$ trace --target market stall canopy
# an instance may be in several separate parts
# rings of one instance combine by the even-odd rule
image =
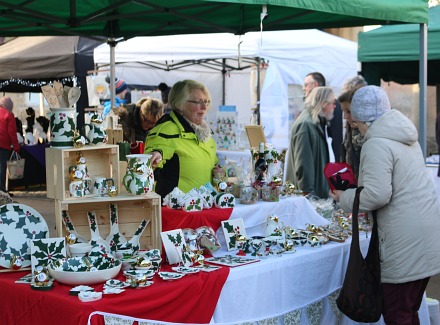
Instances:
[[[427,23],[427,0],[367,0],[307,0],[301,1],[279,0],[169,0],[160,2],[148,0],[126,1],[109,0],[69,1],[37,0],[18,3],[14,0],[5,0],[0,2],[0,35],[5,36],[79,35],[100,36],[111,38],[129,38],[142,35],[167,35],[221,32],[239,34],[260,30],[260,20],[264,19],[262,28],[267,31],[276,30],[344,27],[381,24],[406,23]]]
[[[36,36],[32,37],[18,37],[0,46],[0,79],[8,79],[12,78],[31,79],[59,78],[75,76],[78,69],[75,63],[78,56],[85,56],[92,57],[94,48],[101,43],[88,39],[84,39],[78,36],[67,36],[63,37],[47,36]],[[81,73],[85,74],[86,70]]]
[[[367,32],[363,32],[359,34],[358,42],[359,46],[358,55],[358,59],[362,64],[362,73],[369,83],[379,85],[382,78],[385,81],[394,81],[403,84],[413,84],[419,82],[419,59],[420,55],[419,42],[419,26],[416,24],[399,24],[401,25],[386,26]],[[428,64],[428,84],[433,85],[440,84],[440,75],[436,72],[440,71],[440,5],[429,9],[428,13],[429,17],[428,28],[428,50],[427,54]]]

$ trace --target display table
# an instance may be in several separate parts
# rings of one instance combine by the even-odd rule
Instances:
[[[255,322],[277,324],[337,324],[340,316],[343,324],[354,324],[338,312],[334,303],[338,290],[342,285],[350,247],[350,239],[343,243],[331,242],[321,247],[297,247],[295,253],[264,259],[248,265],[232,268],[223,267],[217,271],[186,276],[182,279],[174,282],[163,281],[156,275],[152,286],[142,289],[130,289],[121,296],[82,304],[77,297],[68,295],[70,286],[57,283],[51,291],[35,291],[25,284],[16,284],[13,282],[21,276],[17,273],[0,273],[0,303],[2,307],[2,321],[6,324],[80,324],[104,324],[103,315],[108,315],[106,325],[115,324],[130,324],[135,319],[141,324],[213,323],[220,324],[251,324]],[[316,213],[304,197],[292,197],[274,203],[260,202],[254,205],[238,205],[233,209],[211,209],[204,212],[217,213],[225,213],[216,221],[217,225],[222,218],[231,219],[243,218],[248,236],[261,235],[264,231],[265,221],[269,213],[277,214],[282,222],[293,227],[303,227],[308,223],[321,225],[329,222]],[[429,324],[428,310],[424,300],[420,312],[421,325]],[[191,222],[201,217],[203,211],[193,213],[185,217]],[[361,233],[361,249],[366,252],[369,240]],[[227,252],[224,246],[213,255],[235,254],[235,251]],[[170,216],[176,218],[180,213],[176,211],[170,211]],[[220,227],[217,231],[219,239],[223,238]],[[95,286],[96,291],[102,291],[102,284]],[[321,320],[316,322],[310,322],[311,318]],[[120,273],[117,279],[123,279]],[[229,217],[225,210],[229,210]]]

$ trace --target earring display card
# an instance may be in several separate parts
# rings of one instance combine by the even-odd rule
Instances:
[[[238,112],[232,111],[221,111],[217,113],[217,118],[216,123],[213,129],[216,142],[219,149],[228,149],[233,150],[237,148],[237,128]]]

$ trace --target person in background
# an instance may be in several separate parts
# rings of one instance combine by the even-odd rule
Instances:
[[[346,131],[341,153],[340,161],[350,164],[357,178],[359,173],[360,155],[363,139],[363,138],[359,131],[356,127],[351,115],[351,101],[356,90],[367,85],[367,83],[363,77],[358,75],[347,80],[343,86],[342,91],[338,98],[338,102],[340,103],[346,123]]]
[[[193,80],[184,80],[176,83],[172,88],[169,94],[169,102],[172,108],[172,112],[163,116],[149,133],[145,143],[145,153],[152,153],[152,164],[155,169],[155,179],[157,180],[155,192],[164,197],[176,187],[186,193],[193,188],[197,188],[212,181],[213,171],[218,169],[218,158],[216,154],[216,143],[212,136],[212,132],[205,119],[207,113],[210,108],[211,100],[210,94],[205,85]]]
[[[124,80],[116,78],[115,81],[115,108],[118,108],[130,102],[126,99],[128,91],[128,87]],[[103,116],[107,116],[110,112],[112,108],[111,105],[111,100],[106,100],[103,105],[104,107]],[[105,81],[110,84],[110,79],[108,76]]]
[[[333,90],[328,87],[316,87],[311,92],[305,101],[305,108],[294,122],[291,132],[286,171],[286,179],[293,183],[299,189],[306,193],[311,193],[322,198],[327,198],[329,187],[323,171],[326,164],[331,161],[334,161],[334,154],[331,146],[328,141],[328,123],[333,117],[333,113],[335,105],[335,96]]]
[[[10,97],[5,97],[0,98],[0,191],[6,192],[7,162],[9,159],[11,152],[11,148],[18,153],[20,150],[20,146],[17,139],[17,132],[15,118],[12,112],[13,108],[13,103]]]
[[[440,157],[440,112],[438,112],[437,115],[436,120],[436,124],[435,128],[436,132],[436,140],[438,149],[438,153]],[[440,160],[439,162],[438,173],[438,177],[440,177]]]
[[[118,108],[114,108],[113,111],[118,117],[123,129],[123,140],[132,143],[138,141],[144,142],[149,131],[163,115],[163,105],[160,100],[153,98],[146,97],[140,99],[135,105],[129,104]]]
[[[356,91],[351,102],[351,112],[353,120],[365,140],[361,150],[359,185],[365,187],[360,195],[359,210],[369,212],[377,210],[377,217],[381,265],[381,277],[383,297],[383,312],[384,320],[387,325],[400,325],[419,324],[418,311],[430,277],[440,272],[440,246],[437,241],[440,230],[440,205],[431,179],[426,170],[424,157],[418,141],[418,133],[412,122],[399,111],[391,108],[386,92],[378,86],[365,86]],[[351,211],[356,189],[348,189],[344,191],[335,190],[329,194],[345,212]]]
[[[168,97],[171,89],[167,84],[162,82],[157,87],[158,90],[161,91],[162,103],[163,101],[164,107],[164,114],[168,114],[171,113],[172,109],[169,103]]]
[[[342,112],[340,104],[336,102],[333,119],[329,123],[329,135],[332,139],[332,145],[333,151],[335,155],[335,161],[340,161],[341,154],[341,150],[343,143],[343,119]],[[304,92],[304,99],[306,99],[314,88],[319,86],[320,87],[326,86],[326,80],[324,76],[319,72],[314,72],[307,74],[304,80],[303,90]]]

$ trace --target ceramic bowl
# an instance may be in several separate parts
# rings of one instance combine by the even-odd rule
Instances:
[[[121,269],[122,263],[118,262],[114,267],[106,269],[94,271],[85,271],[79,272],[63,271],[61,267],[48,266],[49,272],[54,279],[61,283],[72,285],[85,285],[96,284],[104,282],[107,280],[115,277]]]
[[[69,248],[71,257],[80,257],[85,256],[85,254],[91,251],[92,247],[90,244],[86,243],[75,243],[77,244],[73,244],[69,245]]]

